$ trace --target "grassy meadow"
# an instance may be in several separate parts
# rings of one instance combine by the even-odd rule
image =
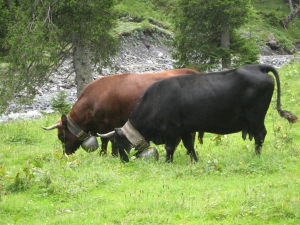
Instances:
[[[254,155],[254,141],[243,141],[241,133],[219,136],[212,134],[205,134],[203,147],[197,141],[196,148],[201,161],[193,165],[181,144],[175,153],[173,164],[165,163],[163,146],[159,146],[160,160],[156,162],[138,159],[125,164],[112,156],[100,157],[99,152],[87,153],[80,148],[73,156],[62,157],[62,148],[55,131],[44,131],[40,127],[53,124],[61,117],[57,114],[45,115],[41,119],[12,121],[0,124],[0,225],[13,224],[132,224],[276,224],[300,224],[300,123],[292,125],[280,117],[275,109],[275,94],[266,117],[267,134],[261,157]],[[291,111],[300,118],[300,66],[299,62],[280,68],[282,92],[282,108]]]

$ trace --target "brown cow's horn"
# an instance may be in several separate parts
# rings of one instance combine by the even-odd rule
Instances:
[[[56,128],[58,128],[62,125],[58,124],[53,125],[48,127],[41,127],[45,130],[52,130]]]
[[[112,131],[110,132],[105,134],[101,134],[97,133],[98,136],[102,138],[109,138],[113,136],[114,136],[115,132],[116,131]]]

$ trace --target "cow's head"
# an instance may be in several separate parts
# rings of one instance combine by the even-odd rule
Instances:
[[[81,145],[84,150],[85,150],[89,152],[94,151],[98,148],[98,142],[96,138],[96,137],[88,135],[77,126],[74,121],[65,115],[62,115],[61,120],[56,124],[49,127],[41,127],[45,130],[52,130],[57,128],[58,130],[58,137],[62,143],[64,151],[67,155],[73,154]],[[82,132],[86,136],[82,137]]]
[[[106,134],[97,134],[102,138],[113,138],[113,143],[115,147],[119,149],[120,156],[123,161],[127,162],[129,161],[128,156],[129,153],[132,148],[135,148],[138,152],[137,157],[142,157],[147,156],[149,152],[144,154],[140,154],[142,153],[149,148],[149,144],[139,132],[133,127],[129,121],[127,121],[122,128],[115,128],[114,131],[110,132]],[[157,149],[156,151],[150,151],[158,156],[158,154]]]
[[[128,155],[133,146],[129,140],[127,138],[121,128],[115,128],[114,131],[112,131],[106,134],[98,134],[99,137],[104,138],[110,138],[108,139],[112,140],[113,144],[119,151],[120,157],[122,161],[128,162],[129,160]]]

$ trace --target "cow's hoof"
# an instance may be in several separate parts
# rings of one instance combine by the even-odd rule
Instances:
[[[159,160],[159,155],[158,151],[155,147],[151,147],[138,154],[138,157],[141,158],[150,159]]]

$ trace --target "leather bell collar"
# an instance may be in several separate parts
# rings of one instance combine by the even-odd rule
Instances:
[[[144,150],[150,146],[149,144],[144,138],[131,124],[128,119],[128,121],[125,124],[121,129],[127,138],[132,144],[135,148],[135,149],[139,151],[143,151]]]

